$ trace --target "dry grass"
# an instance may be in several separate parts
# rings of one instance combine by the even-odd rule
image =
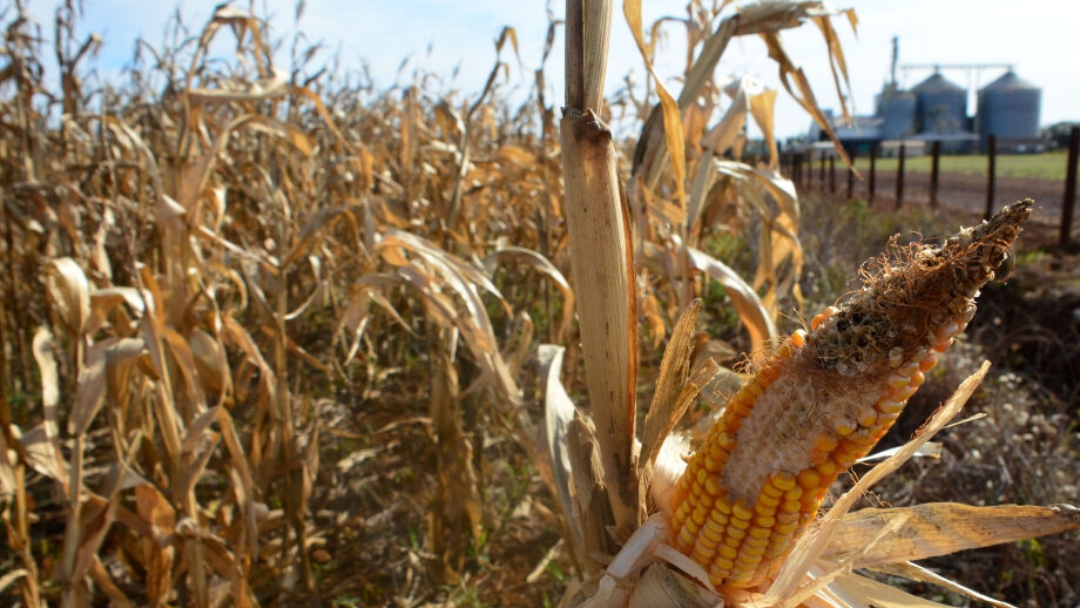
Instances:
[[[380,605],[556,603],[588,567],[560,533],[567,524],[550,492],[558,472],[544,466],[537,344],[565,346],[565,385],[578,397],[585,387],[570,260],[555,109],[538,88],[522,107],[509,107],[499,91],[516,44],[513,29],[502,32],[487,87],[477,95],[434,94],[421,73],[410,83],[377,90],[362,76],[319,66],[317,49],[297,45],[289,69],[276,66],[260,19],[226,6],[197,32],[176,23],[174,40],[163,48],[145,44],[123,81],[94,89],[84,83],[96,41],[78,30],[79,3],[67,2],[45,32],[20,3],[1,11],[4,35],[0,56],[0,266],[0,506],[9,550],[0,553],[0,603],[24,605]],[[731,91],[730,112],[710,128],[689,131],[682,175],[649,145],[634,163],[641,180],[631,221],[640,266],[637,317],[645,320],[636,355],[650,373],[681,310],[715,280],[724,286],[741,323],[739,343],[758,350],[776,336],[776,322],[798,301],[795,286],[803,263],[797,201],[765,167],[695,161],[745,143],[731,126],[760,113],[768,98],[744,81]],[[752,266],[738,274],[700,250],[717,235],[744,234],[754,244]],[[718,109],[722,92],[702,76],[689,118],[704,128]],[[647,105],[628,98],[618,109],[638,118],[647,141],[665,141]],[[1060,578],[1019,592],[1018,596],[1063,598]],[[41,66],[55,52],[63,73],[56,90]],[[214,56],[215,40],[227,42],[236,55]],[[694,18],[709,26],[717,16],[698,6]],[[653,386],[631,386],[643,403]],[[806,81],[791,70],[797,90]]]

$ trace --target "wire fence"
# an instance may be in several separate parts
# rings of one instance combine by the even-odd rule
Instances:
[[[783,157],[784,169],[802,191],[818,192],[838,198],[844,196],[849,200],[861,197],[871,203],[878,200],[891,200],[897,210],[906,204],[926,204],[935,209],[942,203],[982,212],[987,219],[998,209],[1016,200],[1031,197],[1046,209],[1060,211],[1059,245],[1064,248],[1073,246],[1072,226],[1077,196],[1078,158],[1080,154],[1080,127],[1073,127],[1070,133],[1064,182],[1058,179],[1003,177],[999,175],[997,138],[991,134],[988,140],[985,172],[980,175],[941,172],[942,146],[940,141],[931,142],[929,171],[911,171],[905,167],[907,159],[905,145],[900,145],[895,167],[880,167],[877,147],[870,147],[867,165],[860,170],[840,164],[832,150],[813,150],[785,153]],[[857,165],[856,156],[851,154],[852,162]]]

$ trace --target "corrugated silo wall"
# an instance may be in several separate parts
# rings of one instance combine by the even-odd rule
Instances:
[[[995,89],[982,91],[979,96],[979,114],[978,118],[979,132],[984,141],[987,136],[994,133],[1000,140],[1017,139],[1037,139],[1041,106],[1041,90],[1030,88],[1019,88],[1017,89]]]
[[[915,132],[916,113],[917,103],[915,95],[907,94],[882,97],[879,102],[879,112],[883,120],[882,127],[882,137],[886,140],[900,139]]]
[[[922,91],[917,93],[920,125],[920,132],[943,133],[950,133],[966,129],[966,92],[962,90],[942,90],[940,91]]]

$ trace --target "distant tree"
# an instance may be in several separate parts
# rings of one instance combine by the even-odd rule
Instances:
[[[1045,127],[1042,131],[1042,137],[1050,144],[1051,148],[1067,148],[1068,142],[1071,129],[1076,126],[1080,126],[1080,122],[1071,121],[1064,121]]]

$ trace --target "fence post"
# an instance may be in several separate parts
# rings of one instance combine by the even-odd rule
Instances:
[[[826,189],[826,153],[824,149],[821,152],[819,164],[819,179],[821,186],[821,190],[823,194]]]
[[[847,200],[851,201],[853,197],[854,175],[857,152],[853,148],[850,158],[850,164],[847,171]]]
[[[830,193],[834,195],[836,191],[835,166],[835,156],[830,156],[828,161],[829,167],[829,173]]]
[[[941,150],[941,140],[932,142],[932,166],[930,184],[930,204],[931,208],[936,210],[938,207],[939,169],[939,165]]]
[[[905,144],[902,141],[899,147],[899,154],[897,176],[895,194],[896,201],[895,204],[895,209],[899,210],[902,204],[904,185],[904,172],[906,152]]]
[[[876,168],[877,146],[872,144],[870,151],[870,162],[868,188],[868,204],[872,203],[875,195],[876,175]]]
[[[1070,243],[1072,223],[1077,190],[1078,155],[1080,157],[1080,126],[1073,126],[1070,131],[1068,158],[1065,192],[1063,203],[1062,212],[1060,239],[1060,244],[1062,248],[1068,247]]]
[[[806,191],[808,192],[812,189],[813,183],[813,152],[811,147],[806,153],[806,178],[805,182]]]
[[[988,166],[988,179],[986,205],[984,213],[984,220],[989,220],[993,213],[995,192],[996,154],[996,135],[989,134],[987,144]]]

